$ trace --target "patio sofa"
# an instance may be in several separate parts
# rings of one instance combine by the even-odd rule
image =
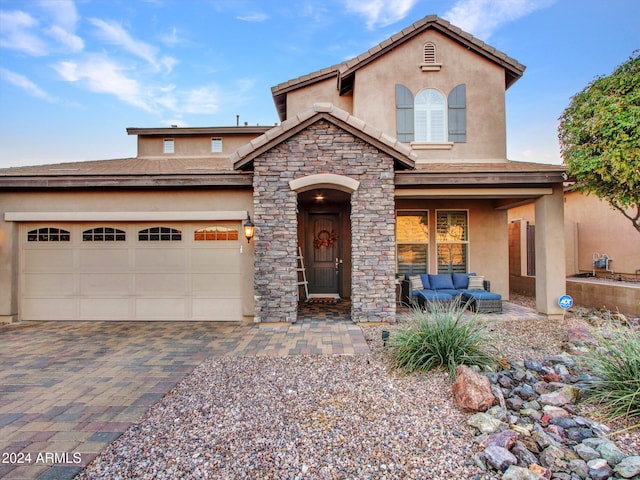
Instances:
[[[502,313],[502,300],[499,294],[490,292],[490,281],[486,280],[482,276],[478,276],[474,273],[448,273],[446,274],[431,274],[405,275],[401,285],[401,299],[403,304],[410,306],[418,305],[422,309],[426,308],[431,302],[457,302],[468,305],[472,310],[483,313],[492,312]]]

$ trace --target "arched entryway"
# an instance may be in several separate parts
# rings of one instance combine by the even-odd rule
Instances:
[[[298,193],[298,244],[302,252],[308,285],[309,298],[347,299],[351,297],[351,249],[350,194],[342,191],[328,188],[319,188]],[[301,285],[300,298],[304,299],[306,293]]]

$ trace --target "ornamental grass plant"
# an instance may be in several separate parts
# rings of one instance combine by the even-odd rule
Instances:
[[[457,366],[462,365],[493,366],[498,363],[497,351],[492,345],[487,326],[479,322],[476,314],[469,318],[463,318],[465,308],[453,302],[447,304],[432,302],[424,311],[417,308],[413,308],[410,323],[392,334],[387,345],[392,366],[408,373],[429,371],[435,369],[443,369],[447,371],[451,379],[455,379]]]
[[[592,382],[589,392],[589,399],[602,408],[602,413],[611,419],[628,421],[640,418],[640,331],[624,327],[618,327],[605,337],[600,337],[598,347],[591,350],[586,358],[587,366],[596,378]],[[636,423],[632,428],[640,428],[640,423]]]

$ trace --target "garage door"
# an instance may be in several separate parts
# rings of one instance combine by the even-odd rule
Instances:
[[[98,225],[82,223],[21,224],[21,319],[26,320],[200,320],[237,321],[242,319],[241,298],[241,247],[238,222],[215,222],[207,224],[141,224],[123,223]]]

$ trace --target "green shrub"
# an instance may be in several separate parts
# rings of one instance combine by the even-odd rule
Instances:
[[[604,414],[612,419],[620,419],[629,420],[635,417],[640,417],[640,332],[627,328],[619,327],[607,338],[601,337],[598,348],[594,348],[586,358],[587,364],[593,374],[597,377],[592,383],[589,393],[589,399],[601,406]]]
[[[406,372],[422,372],[434,369],[446,369],[451,379],[455,379],[455,371],[459,364],[485,366],[496,365],[497,359],[485,326],[479,323],[475,314],[470,320],[463,319],[464,308],[454,304],[445,304],[434,302],[424,311],[415,308],[412,314],[413,322],[391,335],[388,345],[392,366]]]

